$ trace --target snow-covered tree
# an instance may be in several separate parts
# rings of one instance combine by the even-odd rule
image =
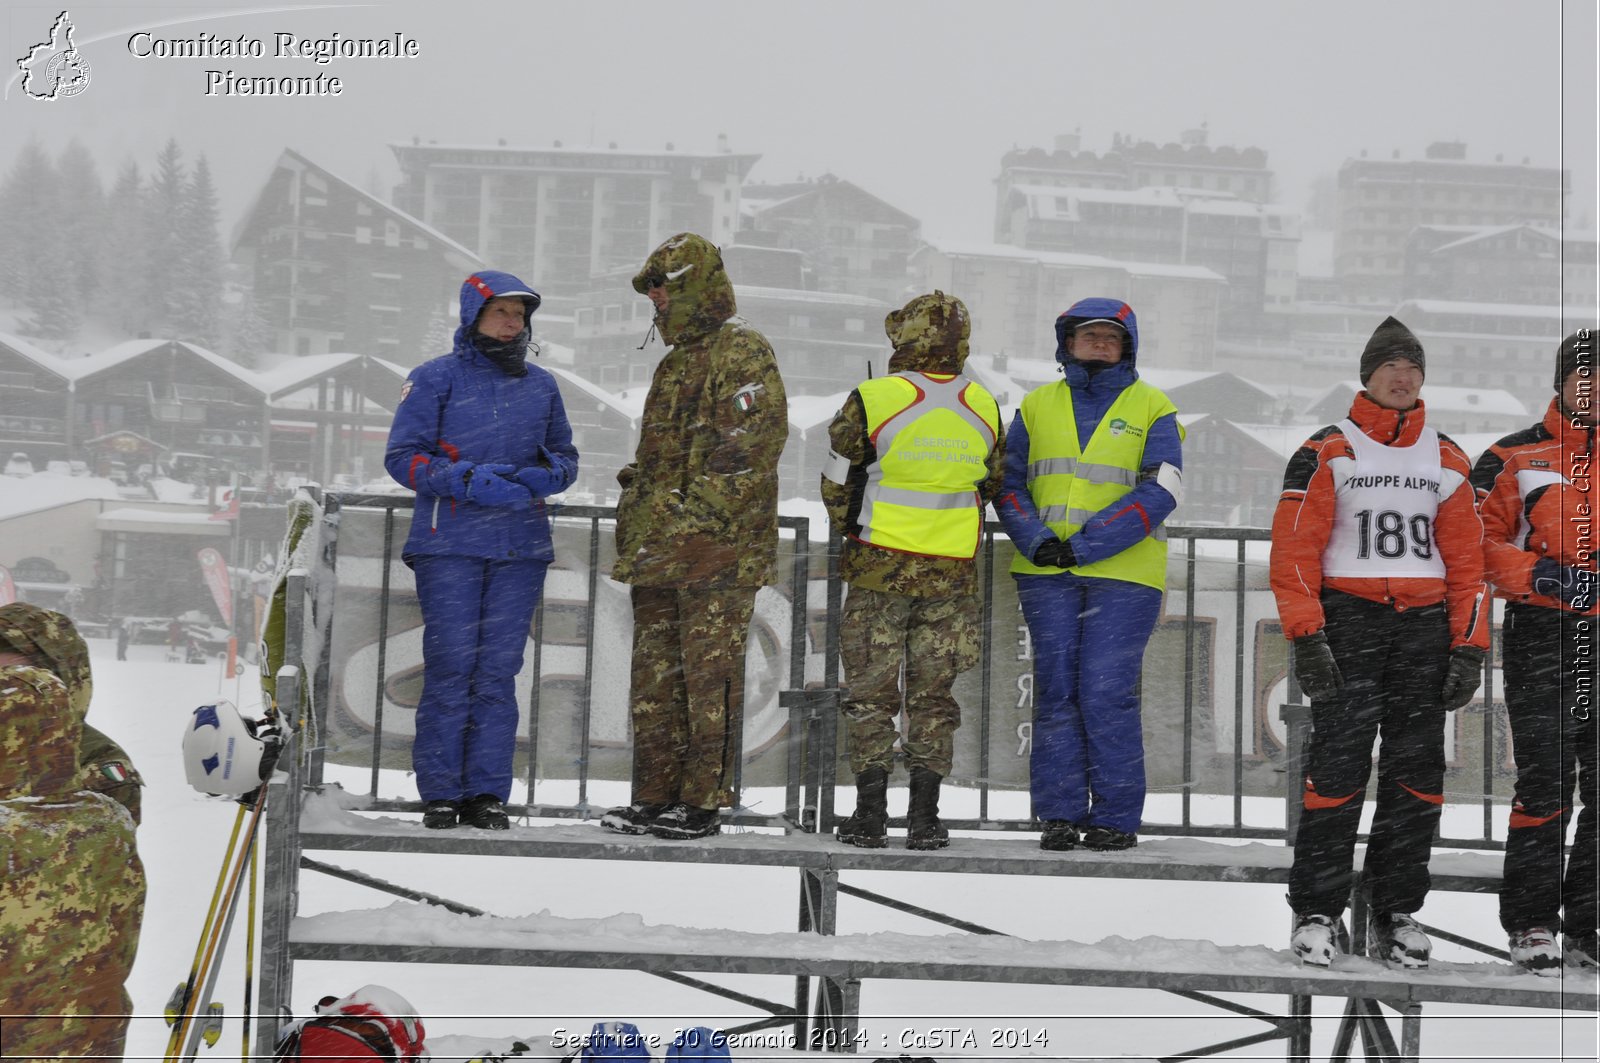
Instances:
[[[207,160],[203,154],[197,160],[184,192],[181,209],[175,219],[174,227],[181,237],[182,251],[173,270],[177,285],[172,295],[174,338],[190,341],[209,348],[215,346],[220,338],[219,322],[224,262],[220,239],[218,203]]]
[[[97,305],[101,319],[116,332],[132,338],[150,329],[147,277],[149,270],[147,195],[138,165],[130,159],[123,165],[107,198],[99,250],[98,274],[102,284],[102,293]]]
[[[219,353],[246,367],[256,367],[261,356],[271,351],[275,345],[276,333],[264,315],[251,289],[241,288],[236,293],[236,298],[222,306],[219,324],[222,335]]]
[[[180,339],[187,338],[176,334],[183,310],[180,291],[183,280],[183,261],[189,250],[185,244],[186,235],[181,220],[188,201],[188,182],[182,162],[182,153],[175,139],[169,139],[158,156],[148,195],[144,238],[149,249],[146,289],[152,327],[163,336]]]
[[[0,299],[15,304],[24,304],[29,294],[30,279],[36,275],[38,258],[53,240],[57,195],[57,173],[40,140],[33,138],[23,144],[11,168],[0,183],[0,246],[7,250],[0,258]]]

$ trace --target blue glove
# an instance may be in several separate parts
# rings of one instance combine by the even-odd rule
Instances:
[[[531,466],[517,471],[511,479],[527,488],[533,497],[540,498],[556,493],[562,486],[560,474],[556,469],[539,466]]]
[[[1562,565],[1553,558],[1545,557],[1534,562],[1532,585],[1535,593],[1545,596],[1558,598],[1569,607],[1579,611],[1587,611],[1594,604],[1596,573],[1586,569]]]
[[[485,467],[480,465],[472,477],[468,490],[467,500],[481,506],[499,508],[529,508],[532,503],[532,497],[527,488],[495,474],[484,474],[481,470]]]
[[[484,474],[506,477],[510,476],[517,467],[513,464],[495,463],[486,463],[476,465],[475,475]]]
[[[467,461],[456,461],[450,467],[448,474],[449,496],[458,500],[467,500],[471,480],[476,467],[474,463]]]
[[[1037,547],[1032,559],[1034,564],[1047,567],[1071,568],[1077,564],[1075,553],[1069,542],[1052,537],[1045,540]]]

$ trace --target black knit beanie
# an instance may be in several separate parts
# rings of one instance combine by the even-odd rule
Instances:
[[[1396,358],[1404,358],[1414,363],[1425,375],[1426,371],[1424,351],[1416,336],[1399,320],[1390,315],[1379,325],[1367,343],[1360,358],[1359,375],[1361,384],[1365,386],[1376,368]]]
[[[1564,339],[1558,348],[1554,390],[1560,391],[1569,375],[1582,366],[1592,378],[1595,371],[1595,352],[1593,331],[1587,328],[1581,328]]]

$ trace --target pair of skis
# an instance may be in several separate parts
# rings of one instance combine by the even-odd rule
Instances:
[[[171,1029],[164,1058],[167,1063],[189,1062],[196,1059],[202,1039],[208,1047],[216,1043],[222,1032],[223,1008],[210,1000],[239,901],[244,876],[249,873],[249,896],[246,915],[247,935],[243,1047],[241,1059],[248,1059],[251,1030],[251,1002],[255,931],[254,920],[258,874],[256,855],[259,829],[269,787],[263,782],[248,805],[241,801],[188,975],[175,989],[164,1012]]]

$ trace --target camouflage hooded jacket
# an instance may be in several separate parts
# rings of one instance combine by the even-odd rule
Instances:
[[[846,534],[840,561],[841,577],[853,586],[923,598],[954,597],[973,593],[977,587],[973,561],[920,555],[878,548],[850,538],[848,532],[858,513],[866,483],[866,468],[876,457],[876,449],[868,437],[867,414],[859,391],[852,391],[829,428],[832,453],[849,460],[851,469],[844,485],[822,476],[821,491],[833,529]],[[918,297],[887,316],[884,329],[894,349],[888,365],[889,372],[961,373],[967,357],[970,322],[963,302],[940,291]],[[995,499],[1002,485],[1004,462],[1004,427],[999,423],[995,443],[986,460],[987,476],[977,489],[985,506]]]
[[[136,826],[141,818],[140,790],[144,783],[125,751],[112,739],[86,723],[93,687],[88,647],[68,616],[30,604],[18,602],[0,606],[0,645],[40,659],[66,686],[71,708],[82,730],[79,757],[84,787],[111,796],[128,808]],[[4,711],[0,709],[0,726],[4,726]]]
[[[135,957],[145,895],[145,875],[135,849],[134,825],[128,812],[111,798],[84,789],[79,764],[81,724],[62,679],[43,668],[23,665],[0,668],[0,911],[0,1012],[0,1055],[23,1058],[98,1056],[121,1058],[131,1003],[123,987]]]
[[[632,284],[641,294],[658,285],[666,290],[669,303],[654,322],[669,350],[656,369],[646,400],[635,461],[617,473],[622,492],[617,508],[617,558],[612,577],[621,582],[650,587],[755,588],[773,581],[776,567],[778,460],[787,437],[787,398],[773,352],[766,338],[737,317],[733,290],[716,247],[694,233],[673,236],[652,253]]]

